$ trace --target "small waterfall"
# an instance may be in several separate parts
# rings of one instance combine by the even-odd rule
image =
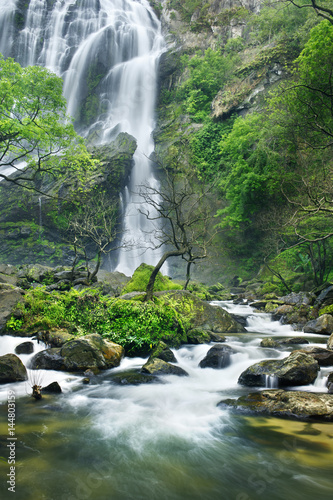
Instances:
[[[268,388],[273,389],[277,389],[279,386],[279,380],[277,376],[269,375],[264,375],[265,379],[265,387]]]
[[[24,26],[19,29],[15,45],[10,34],[14,32],[13,21],[17,2],[0,0],[0,52],[11,55],[24,66],[35,64],[44,65],[64,79],[64,94],[67,100],[68,113],[75,118],[76,127],[80,134],[96,144],[104,144],[112,140],[121,132],[127,132],[137,139],[137,150],[134,156],[134,165],[127,191],[124,195],[123,248],[120,252],[117,270],[131,274],[142,261],[155,265],[163,250],[153,250],[157,243],[154,224],[137,210],[144,202],[138,193],[141,185],[158,186],[150,156],[154,149],[152,134],[155,125],[154,114],[159,57],[165,49],[160,23],[147,0],[56,0],[51,7],[47,0],[31,0],[27,9]],[[129,239],[132,247],[126,248]]]

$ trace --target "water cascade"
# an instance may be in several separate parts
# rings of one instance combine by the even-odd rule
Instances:
[[[143,261],[153,265],[159,260],[162,250],[152,250],[156,243],[153,224],[136,210],[144,202],[138,193],[141,185],[158,186],[150,156],[154,147],[152,136],[154,125],[154,111],[159,57],[165,49],[160,23],[147,0],[56,0],[52,5],[46,0],[31,0],[24,17],[21,11],[16,11],[16,1],[0,0],[0,52],[12,56],[24,66],[33,64],[44,65],[64,79],[64,92],[68,105],[68,113],[75,118],[77,131],[95,144],[104,144],[109,142],[121,132],[127,132],[137,139],[137,148],[134,158],[134,165],[126,191],[123,195],[124,204],[123,243],[130,242],[131,246],[120,251],[117,270],[130,274]],[[20,15],[20,23],[16,22]]]
[[[294,499],[298,500],[329,499],[331,494],[331,462],[333,455],[333,447],[329,438],[332,434],[332,424],[315,424],[275,419],[249,418],[220,409],[217,404],[221,399],[238,397],[250,391],[237,383],[240,373],[250,365],[268,357],[275,359],[287,356],[290,351],[260,348],[259,344],[262,337],[276,335],[274,326],[267,320],[265,333],[230,334],[226,343],[233,349],[230,365],[222,369],[200,368],[199,363],[212,345],[186,345],[174,351],[179,365],[188,372],[187,378],[168,374],[153,384],[130,385],[114,384],[112,375],[131,369],[138,369],[146,361],[141,358],[125,358],[119,367],[102,373],[88,385],[82,384],[83,375],[41,369],[37,374],[43,386],[57,380],[62,388],[62,395],[48,396],[37,402],[29,396],[36,371],[29,371],[29,381],[0,386],[0,410],[5,418],[7,394],[10,389],[16,394],[17,453],[19,457],[16,498],[22,500],[31,497],[51,500],[89,498],[124,500],[138,500],[162,498],[166,500],[219,500],[223,498],[239,500]],[[11,352],[27,338],[2,336],[0,355]],[[247,306],[242,306],[242,314],[262,325],[263,317]],[[326,392],[324,384],[315,384],[300,389],[321,392]],[[307,334],[307,339],[325,342],[325,338]],[[239,306],[223,303],[224,307],[239,312]],[[46,347],[34,341],[36,352]],[[31,355],[19,355],[26,365]],[[6,471],[7,463],[0,463],[0,469]],[[40,470],[43,474],[43,482],[35,472]]]

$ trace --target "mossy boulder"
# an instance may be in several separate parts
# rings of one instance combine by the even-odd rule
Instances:
[[[14,354],[7,354],[0,357],[0,383],[2,384],[6,383],[22,381],[27,380],[27,371],[20,358]]]
[[[246,332],[245,328],[241,325],[226,311],[220,307],[211,305],[195,296],[195,295],[183,290],[174,291],[160,292],[154,294],[158,297],[166,304],[173,306],[180,316],[187,331],[194,329],[199,329],[216,333],[239,333]]]
[[[66,343],[60,348],[51,348],[36,354],[31,361],[31,368],[36,369],[47,369],[71,371],[84,371],[88,369],[106,369],[115,367],[119,365],[124,354],[124,348],[112,342],[105,340],[98,334],[91,334],[86,336],[71,340]]]
[[[319,363],[311,356],[299,351],[295,351],[286,358],[279,360],[265,360],[255,364],[246,369],[239,377],[238,383],[245,386],[249,386],[266,387],[267,377],[274,377],[280,387],[285,386],[289,386],[304,385],[313,383],[317,376],[319,371]]]
[[[152,273],[154,266],[142,263],[134,272],[132,277],[123,289],[123,293],[125,294],[133,292],[143,292],[146,290],[148,282]],[[154,291],[160,291],[177,289],[181,289],[183,287],[181,285],[172,281],[171,279],[159,272],[157,275],[154,286]]]
[[[264,338],[260,343],[260,346],[266,348],[278,348],[302,344],[309,344],[308,340],[302,337],[294,337],[287,339],[275,339],[270,337],[266,337],[268,338]]]
[[[71,335],[67,329],[57,329],[49,330],[45,331],[41,331],[37,333],[37,339],[52,347],[60,347],[64,345],[69,340],[73,339],[73,335]]]
[[[112,373],[108,378],[112,383],[119,385],[136,385],[156,383],[160,383],[159,379],[153,375],[147,373],[143,373],[139,370],[134,369],[130,370],[127,370],[123,372],[117,373]]]
[[[310,356],[318,362],[319,366],[333,366],[333,351],[331,350],[320,347],[310,347],[294,352],[301,352],[306,354]]]
[[[301,391],[287,391],[279,389],[277,390],[265,390],[243,396],[236,400],[229,399],[221,401],[218,406],[222,408],[232,408],[234,410],[251,414],[264,415],[302,420],[312,420],[333,421],[333,394],[314,393]]]
[[[169,375],[188,376],[187,372],[180,367],[164,361],[158,358],[154,358],[146,363],[142,368],[142,373],[147,373],[151,375]]]
[[[22,301],[22,296],[24,292],[20,288],[16,288],[11,285],[9,285],[1,289],[0,290],[0,334],[5,333],[7,320],[8,321],[12,314],[14,309],[19,302]],[[19,333],[15,331],[10,334],[14,335]]]
[[[332,334],[333,330],[333,316],[329,314],[324,314],[320,316],[319,317],[319,318],[312,320],[306,323],[304,327],[304,332],[307,333],[328,334]]]
[[[221,369],[226,367],[230,365],[231,360],[230,359],[230,354],[234,352],[233,349],[226,345],[216,344],[209,350],[204,358],[200,361],[199,366],[202,368],[210,368]]]
[[[15,354],[29,354],[33,353],[34,349],[34,345],[33,342],[29,341],[28,341],[21,343],[15,347]]]
[[[158,345],[153,350],[149,357],[148,362],[154,360],[152,359],[158,358],[166,362],[177,362],[175,355],[173,353],[166,343],[162,341],[159,341]]]

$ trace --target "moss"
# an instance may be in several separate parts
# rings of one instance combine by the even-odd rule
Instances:
[[[319,310],[319,316],[323,315],[324,314],[329,314],[333,315],[333,304],[332,304],[330,305],[329,305]]]
[[[155,266],[153,266],[143,263],[136,269],[131,279],[124,289],[122,294],[128,293],[136,291],[145,291],[151,274]],[[159,272],[155,281],[155,285],[154,290],[156,291],[173,290],[180,289],[183,287],[176,283],[171,280],[166,276],[164,276]]]

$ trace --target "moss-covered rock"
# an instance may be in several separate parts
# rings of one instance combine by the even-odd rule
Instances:
[[[189,374],[180,367],[164,361],[158,358],[154,358],[146,363],[142,368],[142,373],[147,373],[153,375],[171,375],[186,376]]]
[[[149,357],[148,362],[154,360],[152,359],[158,358],[166,362],[177,362],[177,360],[175,356],[171,350],[164,341],[160,341],[157,345],[153,350]]]
[[[22,381],[27,380],[27,371],[21,360],[14,354],[7,354],[0,357],[0,383],[2,384],[6,383]]]

